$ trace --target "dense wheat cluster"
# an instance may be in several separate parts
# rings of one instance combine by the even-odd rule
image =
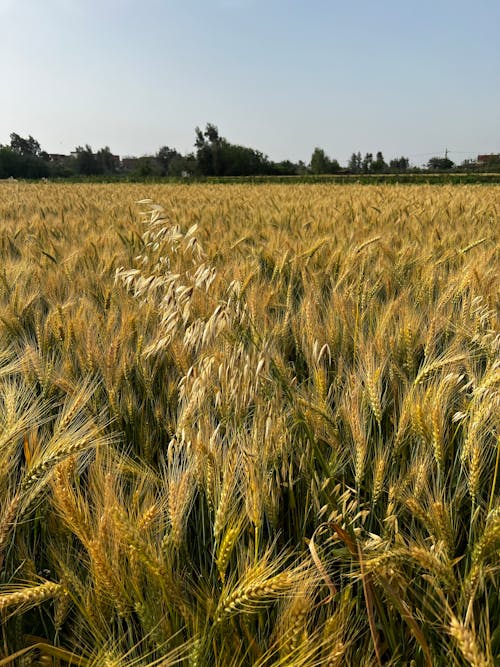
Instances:
[[[500,546],[498,250],[500,187],[249,185],[72,185],[4,183],[0,185],[0,664],[77,665],[290,666],[494,666],[500,659],[499,551]]]

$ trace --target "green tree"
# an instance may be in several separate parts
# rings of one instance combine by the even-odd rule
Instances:
[[[196,156],[200,173],[207,176],[216,176],[223,175],[224,167],[221,153],[222,139],[219,134],[218,127],[211,123],[207,123],[204,132],[198,127],[195,128],[195,146],[197,150]]]
[[[0,178],[40,178],[50,176],[50,169],[47,158],[47,154],[42,151],[39,142],[34,139],[31,135],[26,139],[15,133],[10,134],[10,146],[0,146]]]
[[[299,160],[296,166],[296,174],[299,175],[307,175],[308,171],[308,170],[307,166],[303,160]],[[340,165],[339,168],[340,170]]]
[[[169,163],[167,176],[178,177],[189,177],[197,173],[198,164],[195,155],[191,153],[183,156],[179,152]]]
[[[316,147],[313,152],[310,162],[310,169],[313,174],[325,174],[329,172],[330,160],[323,149]]]
[[[455,165],[453,161],[446,157],[432,157],[427,164],[427,168],[432,171],[440,171],[445,170],[452,169]]]
[[[213,124],[208,122],[203,132],[199,127],[195,127],[195,140],[197,169],[200,174],[206,176],[229,176],[266,174],[272,172],[272,165],[264,154],[254,149],[240,145],[232,144],[219,134],[218,128]]]
[[[115,157],[108,146],[100,149],[95,155],[96,165],[99,173],[107,174],[111,174],[117,172],[117,162]]]
[[[83,147],[79,146],[75,148],[75,170],[78,175],[98,175],[102,173],[102,168],[92,150],[91,146],[87,144]]]
[[[402,156],[391,160],[389,166],[391,170],[400,171],[406,171],[409,166],[409,158]]]
[[[145,156],[139,159],[135,171],[134,170],[135,175],[142,177],[152,177],[161,175],[161,168],[155,157]]]
[[[331,160],[322,148],[315,148],[310,161],[310,171],[314,174],[329,174],[337,172],[340,170],[340,166],[337,160]]]
[[[378,173],[383,172],[387,170],[388,166],[384,159],[382,152],[378,151],[374,160],[371,165],[371,171]]]
[[[42,152],[39,142],[30,135],[27,139],[15,133],[10,133],[10,148],[16,153],[24,157],[30,156],[33,157],[41,157]]]
[[[221,161],[224,169],[220,175],[235,176],[239,176],[262,175],[270,172],[271,168],[268,159],[264,154],[257,150],[247,147],[230,143],[224,140],[222,141],[220,148]]]
[[[371,170],[372,165],[373,161],[373,154],[371,153],[366,153],[361,165],[362,171],[365,173],[369,173]]]
[[[296,175],[299,169],[299,165],[294,163],[289,160],[285,160],[275,163],[271,163],[271,170],[273,174],[278,175]]]
[[[358,153],[353,153],[348,163],[348,170],[353,173],[359,173],[362,168],[362,161],[361,154],[358,150]]]
[[[22,177],[23,165],[22,157],[8,146],[0,146],[0,179]]]
[[[181,155],[176,149],[166,146],[161,146],[156,155],[156,159],[161,167],[162,175],[168,175],[170,171],[170,167],[173,161],[183,157]]]

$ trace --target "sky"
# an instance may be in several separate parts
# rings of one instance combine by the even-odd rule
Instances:
[[[94,150],[107,145],[120,156],[153,154],[165,144],[185,153],[193,150],[194,128],[212,121],[229,141],[259,149],[273,159],[309,160],[316,145],[344,165],[353,152],[383,152],[386,159],[406,155],[417,166],[447,150],[456,163],[480,153],[500,152],[500,0],[205,0],[0,0],[0,143],[8,144],[10,132],[34,136],[47,152],[68,153],[79,145],[90,144]]]

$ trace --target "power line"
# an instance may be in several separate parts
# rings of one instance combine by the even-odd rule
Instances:
[[[431,155],[438,155],[442,153],[442,149],[440,150],[430,152],[414,154],[409,154],[408,157],[417,157]],[[445,149],[445,153],[460,154],[474,154],[474,151],[465,151],[449,149]]]

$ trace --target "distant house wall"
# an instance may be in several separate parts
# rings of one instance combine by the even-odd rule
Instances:
[[[126,171],[134,171],[138,166],[139,162],[139,158],[135,157],[125,157],[121,159],[121,168]]]
[[[495,162],[496,163],[500,162],[500,154],[495,154],[491,153],[493,154],[488,154],[478,155],[477,158],[477,163],[480,164],[487,164],[491,162]]]
[[[121,163],[120,157],[117,155],[112,154],[111,158],[114,166],[116,170],[120,169]]]
[[[66,164],[73,159],[73,154],[68,156],[69,155],[61,154],[51,154],[53,153],[49,154],[49,158],[50,162],[56,165],[64,165]]]

